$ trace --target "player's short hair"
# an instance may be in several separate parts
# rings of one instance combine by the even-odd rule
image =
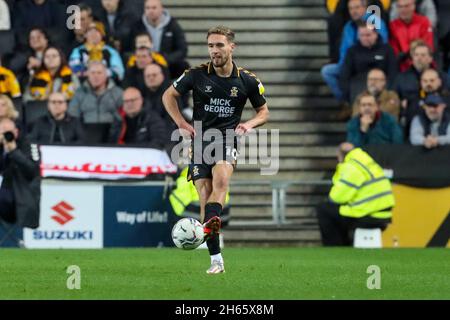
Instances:
[[[207,35],[207,40],[211,34],[216,34],[227,36],[226,37],[229,42],[234,42],[235,37],[235,33],[229,28],[224,26],[217,26],[209,29]]]

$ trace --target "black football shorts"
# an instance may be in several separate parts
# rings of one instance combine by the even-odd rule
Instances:
[[[238,150],[238,139],[236,138],[231,141],[215,141],[211,142],[207,141],[199,141],[197,144],[193,141],[190,148],[190,155],[191,163],[190,163],[187,177],[188,181],[195,181],[199,179],[212,179],[212,169],[219,161],[226,161],[235,167],[237,162]]]

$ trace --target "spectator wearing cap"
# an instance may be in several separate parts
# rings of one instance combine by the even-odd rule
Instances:
[[[356,99],[359,110],[359,114],[350,120],[347,125],[347,141],[357,147],[362,147],[366,145],[377,144],[403,144],[403,135],[402,130],[394,117],[387,113],[380,110],[377,99],[371,94],[369,92],[365,91]]]
[[[412,120],[422,109],[422,107],[427,96],[433,94],[448,94],[448,90],[443,86],[443,81],[440,76],[439,72],[434,69],[427,69],[421,74],[420,81],[420,88],[416,95],[408,101],[406,108],[402,108],[401,113],[401,123],[405,129],[405,134],[409,135],[410,131],[410,127]]]
[[[411,66],[412,62],[411,58],[409,54],[410,50],[410,45],[412,41],[419,39],[423,40],[429,47],[434,52],[434,45],[433,30],[430,22],[427,17],[415,13],[416,5],[414,0],[398,0],[397,3],[398,14],[399,18],[391,21],[389,29],[390,38],[389,42],[393,49],[397,57],[401,71],[405,71]]]
[[[85,80],[88,63],[92,61],[97,61],[102,63],[107,66],[108,76],[117,82],[123,81],[125,71],[122,60],[119,53],[115,49],[110,46],[105,44],[103,40],[105,33],[103,24],[98,22],[91,23],[87,30],[85,43],[81,46],[75,48],[70,56],[69,64],[73,72],[83,80]]]
[[[439,94],[431,94],[424,100],[423,110],[419,114],[415,116],[412,122],[410,132],[410,143],[413,145],[423,146],[429,149],[435,148],[439,146],[450,144],[450,114],[446,111],[447,103]]]

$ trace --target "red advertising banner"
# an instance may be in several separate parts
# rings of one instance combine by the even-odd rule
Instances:
[[[172,163],[167,153],[156,149],[140,148],[89,147],[85,146],[41,146],[41,176],[44,178],[56,178],[93,179],[118,180],[123,179],[142,179],[153,174],[171,174],[176,173],[177,169],[176,165]]]

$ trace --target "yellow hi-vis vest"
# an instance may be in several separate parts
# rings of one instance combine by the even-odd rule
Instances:
[[[330,199],[334,202],[340,204],[340,215],[352,218],[359,218],[367,216],[380,219],[388,219],[392,217],[392,209],[395,203],[391,184],[389,180],[385,175],[383,169],[365,152],[361,148],[356,148],[347,154],[343,162],[337,165],[337,169],[333,177],[333,186],[329,195]]]
[[[188,167],[185,167],[182,171],[176,181],[176,187],[168,198],[174,211],[178,216],[182,215],[188,205],[194,202],[199,202],[199,198],[198,193],[194,185],[191,181],[187,181]],[[225,201],[225,205],[229,203],[229,192],[227,192]]]

